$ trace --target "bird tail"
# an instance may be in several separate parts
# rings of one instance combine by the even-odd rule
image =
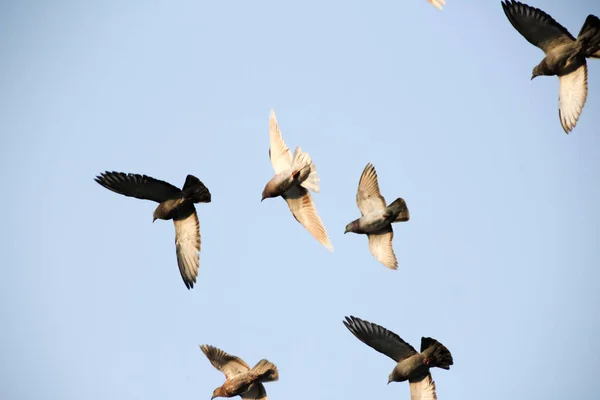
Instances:
[[[421,343],[421,353],[423,353],[429,361],[429,367],[436,367],[448,370],[453,363],[453,359],[451,353],[446,347],[436,340],[432,338],[427,337],[423,337]]]
[[[442,10],[442,8],[445,4],[445,0],[429,0],[427,1],[439,10]]]
[[[593,15],[588,15],[580,32],[578,36],[578,39],[582,44],[585,50],[585,56],[587,57],[600,58],[600,19]]]
[[[211,202],[211,195],[208,189],[199,179],[192,175],[187,175],[185,183],[183,187],[182,194],[184,200],[188,200],[194,203],[201,203],[199,202],[207,203]]]
[[[265,359],[261,359],[252,369],[251,372],[255,379],[261,382],[277,381],[279,379],[277,367],[271,362]]]
[[[398,198],[388,206],[386,212],[396,216],[392,222],[405,222],[409,220],[410,216],[409,211],[405,202],[402,198]]]
[[[302,151],[300,147],[297,147],[294,153],[292,163],[293,174],[297,174],[301,186],[316,193],[320,192],[319,183],[319,177],[315,167],[308,153]]]

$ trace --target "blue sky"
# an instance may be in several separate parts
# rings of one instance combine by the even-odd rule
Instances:
[[[264,357],[278,365],[281,380],[266,385],[270,399],[409,399],[408,384],[385,385],[394,362],[361,343],[341,324],[346,314],[384,325],[418,348],[421,336],[435,337],[451,350],[455,363],[449,371],[433,370],[440,400],[593,397],[598,391],[600,312],[598,230],[600,222],[600,61],[589,61],[589,96],[576,129],[566,136],[558,119],[558,79],[542,77],[530,82],[531,70],[544,56],[509,24],[498,1],[448,1],[442,13],[424,1],[177,1],[3,2],[0,14],[0,138],[4,220],[0,234],[4,278],[0,282],[0,355],[0,397],[4,399],[208,399],[223,379],[197,347],[206,342],[245,359],[251,366]],[[177,270],[172,222],[151,222],[155,203],[119,196],[94,183],[95,175],[105,170],[143,173],[181,186],[189,172],[202,180],[212,192],[212,203],[197,205],[203,241],[197,287],[187,291]],[[292,151],[298,145],[311,155],[321,178],[321,191],[313,199],[335,247],[332,254],[316,242],[293,218],[282,199],[260,200],[262,189],[273,173],[268,157],[268,114],[274,107],[284,139]],[[391,272],[372,258],[364,236],[342,234],[346,224],[361,215],[354,201],[360,173],[369,161],[375,165],[385,200],[406,199],[412,220],[394,226],[399,269]],[[589,13],[600,14],[594,1],[540,0],[528,3],[546,11],[576,35]]]

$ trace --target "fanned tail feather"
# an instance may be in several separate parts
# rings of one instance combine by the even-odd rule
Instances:
[[[258,381],[262,382],[277,381],[279,377],[278,374],[278,370],[276,366],[271,362],[265,359],[262,359],[253,367],[251,371],[254,375]]]
[[[303,187],[315,193],[319,193],[320,191],[319,184],[320,180],[315,167],[308,153],[302,151],[300,147],[297,147],[294,153],[292,163],[292,170],[298,173],[298,179]]]

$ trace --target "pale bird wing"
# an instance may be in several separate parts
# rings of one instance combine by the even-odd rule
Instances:
[[[418,353],[411,345],[406,342],[393,332],[381,326],[350,315],[343,323],[354,336],[361,341],[372,348],[398,362]]]
[[[201,243],[199,222],[194,205],[190,204],[186,209],[181,212],[179,216],[175,217],[173,221],[175,229],[175,238],[177,261],[181,276],[187,288],[191,290],[196,282],[199,268],[199,254]]]
[[[241,359],[213,346],[207,345],[201,345],[200,348],[214,367],[223,373],[227,380],[241,373],[249,371],[250,367]]]
[[[574,128],[577,122],[586,101],[588,91],[587,78],[587,65],[584,64],[576,70],[566,75],[559,76],[559,117],[563,128],[567,134]]]
[[[271,110],[269,125],[270,143],[269,156],[276,175],[277,174],[292,167],[292,155],[289,149],[283,140],[276,118],[274,110]]]
[[[430,373],[426,373],[428,374],[422,379],[418,380],[414,380],[410,379],[409,381],[411,397],[411,400],[437,400],[436,389],[435,384]]]
[[[259,382],[255,382],[250,386],[249,390],[240,395],[243,400],[266,400],[268,399],[266,391],[263,384]]]
[[[561,25],[545,12],[537,8],[515,1],[509,1],[501,2],[505,14],[515,29],[528,41],[532,44],[541,49],[546,53],[556,46],[575,41],[575,39],[568,30]]]
[[[429,0],[427,1],[439,10],[442,10],[442,8],[445,4],[445,0]]]
[[[318,215],[310,193],[304,188],[300,187],[294,187],[293,189],[287,192],[282,196],[286,201],[290,210],[297,221],[319,242],[326,247],[329,251],[333,251],[333,246],[329,238],[326,230],[319,216]]]
[[[386,208],[385,200],[380,192],[376,170],[372,164],[368,162],[362,173],[359,182],[356,198],[357,205],[363,216],[368,213]]]
[[[393,230],[390,224],[389,229],[373,234],[368,234],[369,248],[374,258],[387,267],[394,270],[398,268],[397,260],[392,246],[393,234]]]

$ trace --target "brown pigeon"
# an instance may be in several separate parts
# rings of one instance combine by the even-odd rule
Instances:
[[[173,220],[175,228],[175,238],[177,261],[182,278],[187,288],[191,290],[196,282],[199,267],[200,235],[198,218],[193,203],[211,203],[211,195],[207,187],[197,178],[188,174],[182,190],[168,183],[145,175],[117,172],[105,172],[95,178],[95,181],[104,187],[114,192],[130,197],[154,201],[159,203],[153,214],[153,223],[156,219]]]
[[[277,366],[265,359],[260,360],[252,369],[241,359],[210,345],[200,345],[201,349],[214,367],[225,374],[226,380],[222,385],[214,390],[211,400],[217,397],[233,397],[238,395],[245,400],[268,400],[265,388],[262,383],[279,380]]]
[[[440,10],[442,10],[442,8],[445,4],[446,3],[445,0],[426,0],[435,7]]]
[[[271,110],[269,127],[270,135],[270,145],[269,156],[276,175],[264,187],[261,202],[266,198],[283,197],[296,220],[307,229],[312,236],[329,250],[333,252],[333,247],[326,230],[317,212],[311,196],[308,190],[319,193],[319,179],[316,169],[309,155],[297,147],[293,156],[283,140],[276,119],[275,112]]]
[[[397,260],[392,245],[393,234],[392,223],[409,221],[410,216],[406,203],[402,198],[398,198],[388,206],[380,192],[377,175],[373,165],[369,162],[364,169],[360,178],[356,198],[356,202],[362,216],[348,224],[345,229],[345,233],[350,232],[367,235],[371,253],[377,260],[390,269],[397,269]]]
[[[435,383],[432,379],[429,369],[435,367],[442,368],[448,370],[453,363],[452,355],[446,347],[434,339],[427,337],[421,337],[421,353],[417,352],[413,347],[402,339],[396,334],[376,324],[351,316],[343,322],[353,335],[361,341],[379,352],[393,359],[397,363],[388,379],[387,383],[409,381],[411,396],[411,400],[433,400],[437,399]]]
[[[540,75],[551,76],[556,75],[559,79],[559,118],[564,131],[568,134],[576,125],[585,103],[588,91],[587,80],[587,67],[586,58],[600,58],[600,19],[593,15],[588,15],[577,38],[572,37],[568,30],[558,23],[552,17],[541,10],[513,0],[508,0],[501,3],[507,17],[513,26],[527,41],[543,50],[546,56],[538,65],[533,68],[531,80]]]

